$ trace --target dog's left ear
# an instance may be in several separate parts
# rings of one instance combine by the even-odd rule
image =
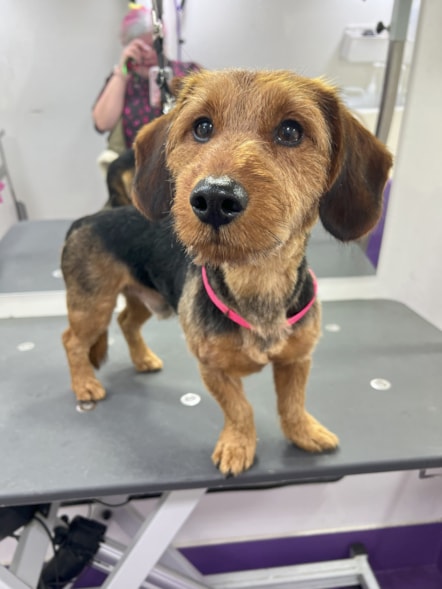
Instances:
[[[329,126],[332,145],[332,158],[329,177],[330,179],[329,188],[321,198],[319,209],[320,218],[327,231],[342,241],[350,241],[361,237],[367,233],[375,226],[381,215],[384,188],[388,178],[388,173],[392,165],[392,156],[385,146],[358,121],[346,108],[332,90],[321,88],[319,104],[324,113]]]
[[[135,160],[135,173],[132,191],[132,200],[135,206],[147,217],[152,220],[159,220],[167,215],[170,210],[173,198],[173,183],[166,164],[165,149],[169,127],[174,111],[161,116],[145,126],[139,131],[134,142]]]

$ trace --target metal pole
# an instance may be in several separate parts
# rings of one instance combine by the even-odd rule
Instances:
[[[402,67],[403,57],[406,40],[412,0],[395,0],[392,13],[392,18],[390,28],[390,39],[380,109],[376,130],[376,135],[382,142],[386,143],[387,141],[392,121]]]

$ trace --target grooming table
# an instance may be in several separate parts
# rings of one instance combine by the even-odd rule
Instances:
[[[67,323],[64,317],[14,319],[0,320],[0,360],[0,506],[88,499],[113,495],[164,494],[158,509],[143,525],[109,577],[104,587],[129,589],[139,587],[164,553],[206,489],[222,489],[337,478],[358,473],[442,467],[442,333],[399,303],[381,300],[323,303],[324,334],[316,351],[307,394],[307,409],[340,437],[340,447],[336,452],[317,455],[306,454],[283,439],[278,422],[270,367],[244,381],[254,410],[259,439],[255,466],[237,478],[223,478],[209,459],[223,422],[221,411],[200,382],[195,360],[189,355],[177,321],[149,321],[145,329],[146,341],[165,361],[164,371],[154,374],[136,374],[131,364],[125,344],[114,319],[111,329],[110,362],[98,373],[108,392],[108,397],[91,412],[77,412],[73,394],[69,389],[69,375],[60,336]],[[23,589],[18,563],[14,573],[0,568],[0,587]],[[364,588],[378,587],[368,575],[353,572],[352,580],[364,579]],[[216,578],[208,585],[224,587],[222,579]],[[326,584],[313,587],[333,587]]]
[[[310,266],[318,277],[323,278],[338,278],[356,276],[373,276],[376,272],[375,268],[363,250],[357,242],[342,243],[326,232],[321,223],[318,222],[314,227],[307,248],[307,258]]]
[[[0,241],[0,294],[7,293],[64,290],[64,285],[60,270],[60,257],[65,235],[73,220],[44,220],[40,221],[21,221],[12,226]]]

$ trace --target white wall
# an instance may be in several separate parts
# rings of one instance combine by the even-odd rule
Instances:
[[[350,24],[375,24],[380,21],[389,25],[392,11],[393,0],[283,0],[189,0],[186,4],[183,33],[186,42],[183,49],[183,58],[189,57],[210,68],[238,67],[263,68],[289,68],[308,76],[325,75],[340,85],[368,85],[372,68],[345,62],[339,58],[339,51],[344,28]]]
[[[345,477],[338,482],[290,486],[258,491],[242,491],[206,494],[202,499],[175,539],[175,544],[179,546],[199,545],[335,532],[362,529],[370,529],[439,521],[442,516],[440,497],[442,490],[442,477],[419,479],[417,471],[369,474]],[[145,501],[138,504],[137,509],[146,516],[155,507],[156,501]],[[111,536],[119,534],[111,519],[109,531]]]
[[[423,0],[413,66],[410,77],[409,93],[404,114],[394,175],[379,269],[379,279],[389,295],[405,303],[442,329],[442,268],[441,263],[442,241],[442,144],[441,140],[442,120],[442,73],[440,57],[442,53],[442,36],[440,30],[442,19],[442,2],[438,0]]]
[[[91,116],[92,105],[103,83],[119,53],[118,30],[120,19],[125,9],[125,3],[107,0],[64,2],[45,0],[18,2],[11,0],[0,0],[0,125],[5,131],[4,145],[17,197],[25,203],[31,218],[75,217],[97,210],[106,198],[105,188],[96,163],[96,158],[104,146],[104,137],[94,131]]]
[[[74,3],[51,0],[26,1],[0,0],[0,127],[6,130],[4,143],[17,197],[25,202],[31,218],[71,218],[92,212],[102,205],[106,197],[104,183],[95,161],[105,144],[105,138],[94,131],[91,118],[91,108],[103,81],[117,59],[120,49],[118,38],[119,22],[128,5],[122,0],[78,0]],[[284,68],[293,68],[307,75],[324,75],[343,85],[367,85],[371,68],[340,61],[338,55],[343,29],[347,24],[389,22],[393,0],[250,0],[188,0],[183,21],[183,35],[186,40],[182,55],[183,59],[193,59],[210,68],[234,66]],[[175,27],[172,0],[165,0],[165,6],[170,56],[175,57]]]

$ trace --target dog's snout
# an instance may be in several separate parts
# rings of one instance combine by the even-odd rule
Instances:
[[[238,183],[227,177],[207,177],[197,183],[190,196],[190,203],[195,214],[202,222],[208,224],[217,229],[221,226],[231,222],[241,215],[247,206],[248,200],[247,194],[244,188]]]

